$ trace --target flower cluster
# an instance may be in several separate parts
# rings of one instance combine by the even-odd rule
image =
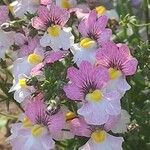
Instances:
[[[86,143],[79,148],[79,150],[122,150],[123,137],[118,136],[116,133],[123,133],[127,131],[127,126],[130,121],[130,117],[127,111],[121,108],[121,99],[127,91],[131,88],[127,81],[127,76],[131,76],[135,74],[138,62],[131,54],[127,45],[121,43],[117,44],[112,41],[112,30],[108,28],[108,20],[113,18],[118,20],[117,13],[112,10],[108,10],[101,5],[91,10],[90,6],[96,1],[89,1],[85,4],[78,4],[76,0],[17,0],[8,6],[0,5],[0,22],[1,26],[0,31],[0,58],[4,60],[7,53],[13,60],[12,74],[13,78],[13,84],[9,92],[14,92],[14,99],[24,108],[24,113],[20,115],[18,122],[12,125],[11,135],[8,139],[12,146],[12,150],[47,150],[54,149],[56,141],[61,141],[78,137],[86,138]],[[53,96],[46,98],[46,94],[53,90],[58,85],[60,86],[61,94],[52,93]],[[10,14],[14,18],[22,23],[21,27],[15,28],[11,19]],[[55,72],[51,66],[55,66],[58,73],[58,79],[56,74],[50,76],[49,72]],[[57,69],[57,63],[60,63],[67,67],[62,68],[63,72],[59,72],[59,66]],[[70,104],[76,104],[76,110],[72,109]],[[58,84],[62,79],[64,84]],[[53,84],[53,78],[57,79]],[[9,25],[7,28],[6,21]],[[52,86],[46,86],[47,84]]]

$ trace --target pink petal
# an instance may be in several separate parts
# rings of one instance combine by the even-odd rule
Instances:
[[[91,133],[90,127],[84,120],[79,118],[74,118],[76,119],[71,120],[70,124],[71,126],[71,133],[72,131],[75,135],[80,136],[90,137]]]
[[[59,139],[59,135],[62,129],[64,128],[65,124],[65,116],[63,112],[63,111],[60,110],[59,112],[51,116],[50,120],[49,121],[49,126],[48,127],[51,134],[52,134],[53,138],[57,139],[57,136]]]
[[[9,15],[8,7],[4,5],[1,5],[0,8],[0,25],[8,21],[9,19],[8,13]]]
[[[45,25],[42,19],[38,17],[34,17],[33,19],[32,17],[31,23],[32,21],[32,26],[37,29],[45,29]]]
[[[40,4],[47,5],[53,2],[51,1],[53,0],[40,0]]]
[[[123,66],[122,70],[123,72],[126,76],[135,74],[135,73],[137,69],[138,62],[137,59],[133,58],[132,59],[124,63]]]
[[[83,100],[84,96],[80,89],[78,89],[80,88],[73,84],[69,84],[65,86],[64,89],[65,92],[67,97],[71,99],[72,100]]]

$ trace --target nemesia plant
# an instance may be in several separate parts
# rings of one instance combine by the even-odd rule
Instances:
[[[126,110],[122,106],[122,98],[131,87],[127,81],[127,76],[135,75],[138,63],[137,59],[133,57],[127,44],[114,42],[112,36],[113,32],[109,27],[109,22],[113,17],[118,21],[118,16],[109,15],[109,10],[102,6],[91,7],[96,1],[90,1],[81,4],[74,0],[58,0],[54,1],[48,0],[16,0],[7,7],[4,5],[0,6],[0,57],[3,61],[7,60],[8,54],[12,61],[11,72],[13,79],[9,92],[13,94],[14,101],[23,109],[23,113],[14,124],[11,125],[11,134],[7,140],[11,145],[13,150],[46,150],[57,149],[57,146],[65,141],[72,139],[81,139],[85,141],[76,148],[80,150],[122,150],[122,143],[125,141],[121,135],[127,131],[127,127],[130,122],[130,116]],[[15,23],[19,24],[17,27]]]

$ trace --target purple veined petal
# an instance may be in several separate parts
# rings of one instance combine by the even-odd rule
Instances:
[[[103,30],[100,34],[98,40],[98,44],[101,45],[104,43],[108,42],[108,40],[109,42],[112,35],[112,33],[111,29],[107,29],[107,28]]]
[[[55,22],[53,23],[61,26],[64,26],[69,19],[70,17],[70,13],[65,9],[63,9],[53,4],[49,5],[47,7],[49,11],[49,19],[51,22]]]
[[[80,23],[78,27],[79,32],[81,33],[83,37],[89,36],[88,35],[88,25],[87,20],[83,18]]]
[[[49,21],[49,11],[46,6],[41,6],[38,8],[38,12],[36,13],[38,13],[38,17],[41,19],[44,24],[47,24]]]
[[[32,17],[31,23],[32,21],[32,26],[36,29],[45,29],[45,27],[46,27],[44,22],[43,21],[40,17],[34,17],[33,19]]]
[[[108,69],[103,67],[104,66],[100,66],[99,64],[99,66],[95,68],[95,70],[93,74],[93,82],[95,79],[95,84],[98,86],[95,86],[99,89],[100,89],[106,85],[109,80],[109,78]]]
[[[53,115],[52,114],[48,120],[48,128],[53,138],[57,140],[57,137],[59,139],[61,132],[61,131],[65,126],[65,119],[66,121],[65,115],[61,109],[60,111]]]
[[[88,26],[88,28],[90,31],[93,27],[97,19],[97,14],[95,10],[91,11],[91,13],[90,11],[89,16],[87,20]]]
[[[69,67],[71,68],[68,68],[67,72],[67,76],[71,81],[72,82],[73,82],[80,87],[82,87],[84,81],[83,80],[79,71],[79,70],[74,67]]]
[[[97,21],[96,23],[98,26],[100,31],[101,30],[105,29],[106,26],[108,21],[108,17],[104,15],[102,16],[100,16]]]
[[[138,62],[137,59],[133,58],[129,60],[122,65],[122,70],[123,72],[126,76],[135,74],[135,73],[137,69]]]
[[[78,87],[74,84],[69,84],[65,86],[64,89],[65,92],[67,97],[72,100],[80,100],[78,101],[83,100],[84,96],[84,95],[79,88],[80,87]]]

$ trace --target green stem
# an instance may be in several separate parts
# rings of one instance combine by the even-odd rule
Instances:
[[[10,115],[0,112],[0,115],[7,117],[11,119],[18,119],[18,117],[16,116]]]

